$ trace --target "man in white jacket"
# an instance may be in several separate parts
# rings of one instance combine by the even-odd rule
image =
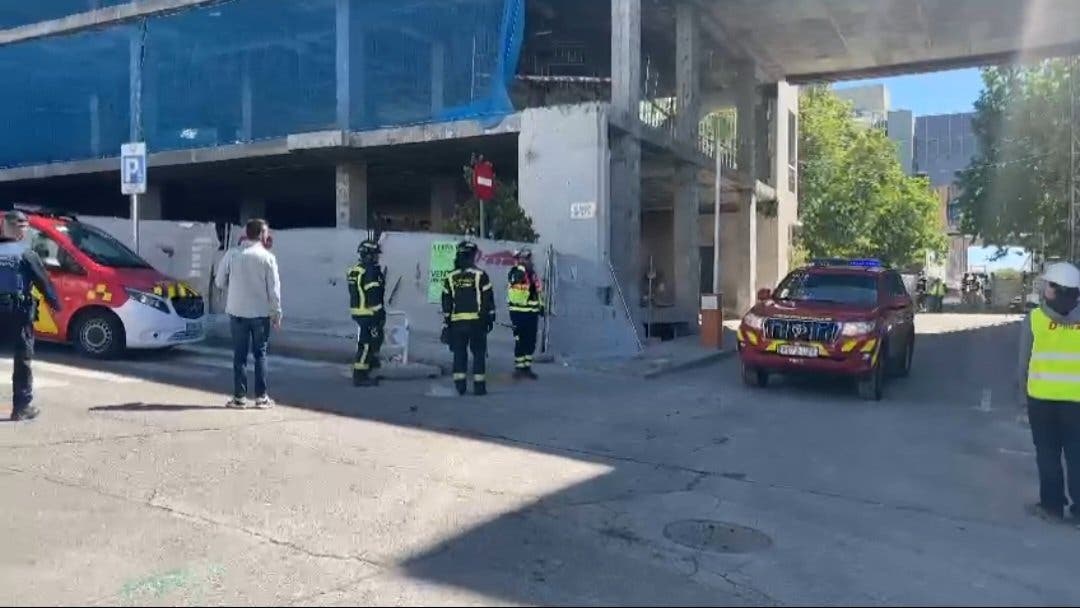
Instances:
[[[234,395],[226,405],[236,408],[246,408],[248,388],[246,368],[249,352],[253,355],[255,376],[255,406],[266,410],[274,405],[269,396],[266,372],[266,358],[270,329],[280,327],[282,316],[279,273],[275,256],[266,247],[269,237],[269,227],[265,220],[253,219],[248,222],[245,229],[246,238],[237,249],[231,251],[223,258],[216,280],[217,286],[226,292],[226,312],[229,316],[234,350]]]

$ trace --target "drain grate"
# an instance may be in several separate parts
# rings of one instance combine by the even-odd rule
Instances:
[[[749,553],[769,548],[773,541],[769,536],[759,530],[731,523],[707,520],[683,520],[670,523],[664,529],[664,536],[675,543],[691,548],[720,553]]]

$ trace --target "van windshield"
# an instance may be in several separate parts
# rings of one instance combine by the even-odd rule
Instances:
[[[110,267],[119,268],[152,268],[149,264],[119,241],[103,231],[83,223],[73,222],[65,225],[58,226],[58,230],[67,235],[75,247],[99,264]]]

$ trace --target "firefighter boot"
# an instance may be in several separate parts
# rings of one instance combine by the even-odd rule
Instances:
[[[378,385],[378,378],[372,378],[368,372],[364,371],[354,371],[353,376],[353,385],[356,387],[369,387]]]
[[[486,381],[475,381],[474,384],[474,394],[477,396],[483,396],[487,395]]]
[[[531,367],[523,370],[525,378],[532,380],[538,380],[539,376],[533,371]]]
[[[456,380],[454,383],[458,394],[462,396],[467,393],[467,380]]]

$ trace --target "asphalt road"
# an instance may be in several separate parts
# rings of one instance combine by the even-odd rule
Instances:
[[[843,383],[793,379],[761,391],[740,386],[735,361],[654,380],[543,366],[541,383],[516,384],[497,376],[487,399],[451,397],[449,380],[387,383],[375,390],[352,389],[345,366],[275,359],[271,391],[281,405],[270,411],[233,411],[222,408],[230,383],[230,361],[218,354],[179,352],[101,364],[77,360],[61,349],[46,349],[37,367],[41,420],[0,426],[0,604],[410,604],[1080,604],[1074,557],[1080,530],[1033,519],[1023,509],[1036,492],[1033,455],[1014,387],[1016,324],[1014,318],[941,315],[921,318],[913,375],[890,385],[882,403],[864,403]]]

